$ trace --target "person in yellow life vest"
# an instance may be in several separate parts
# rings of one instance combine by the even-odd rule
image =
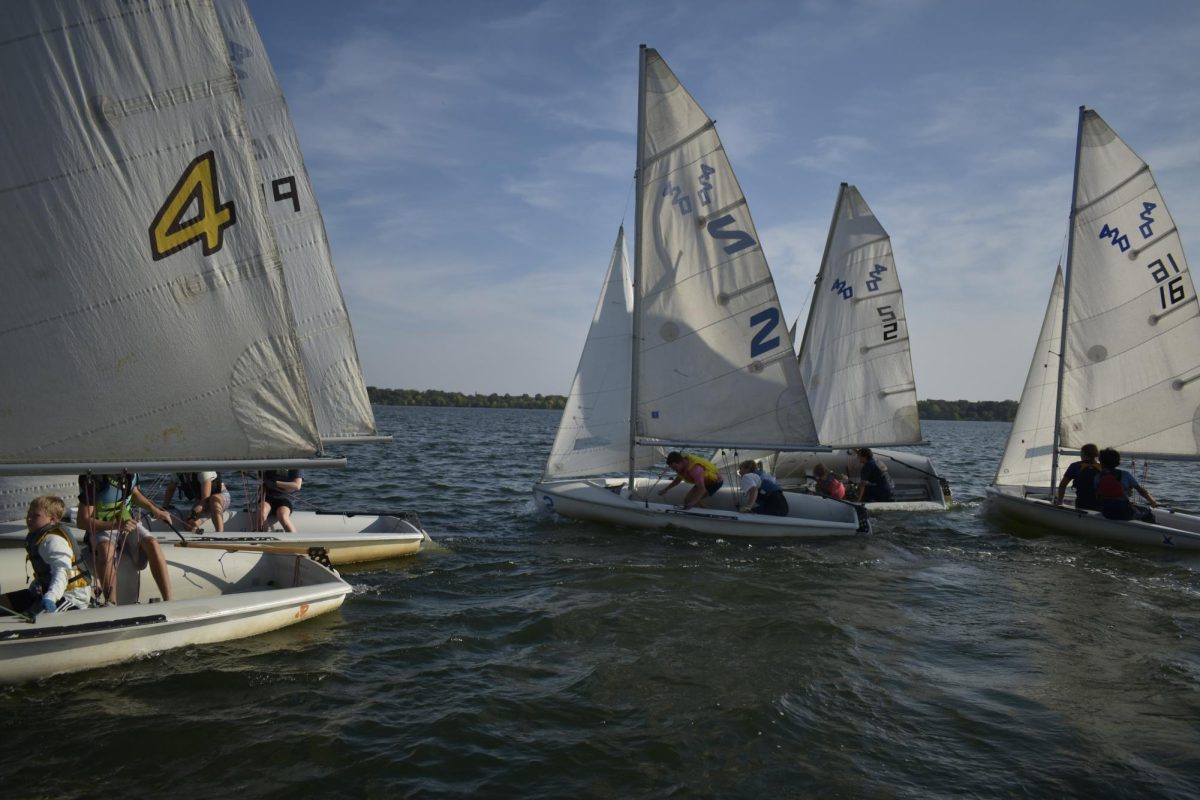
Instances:
[[[164,601],[172,600],[170,580],[165,558],[157,540],[145,527],[132,518],[132,507],[135,503],[145,509],[157,520],[170,524],[170,514],[157,506],[140,491],[136,473],[107,475],[80,475],[77,526],[85,531],[94,556],[97,593],[102,592],[109,603],[116,603],[117,556],[126,546],[136,548],[138,570],[148,565]]]
[[[50,613],[88,607],[92,598],[91,581],[82,563],[80,549],[71,533],[61,521],[65,513],[65,503],[61,498],[50,496],[39,496],[31,502],[26,515],[27,535],[24,546],[35,577],[28,588],[0,595],[0,605],[24,613]]]
[[[658,492],[663,495],[684,480],[694,485],[682,502],[682,508],[687,509],[697,506],[703,506],[707,498],[713,496],[723,485],[723,481],[716,466],[712,462],[694,455],[686,455],[673,451],[667,455],[667,465],[677,473],[677,477],[666,487]]]

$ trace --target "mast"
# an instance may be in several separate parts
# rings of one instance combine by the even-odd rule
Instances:
[[[1058,465],[1061,440],[1061,419],[1063,390],[1065,375],[1067,330],[1070,302],[1070,296],[1073,266],[1073,250],[1075,238],[1075,222],[1078,211],[1077,206],[1082,136],[1086,107],[1081,105],[1079,112],[1069,225],[1069,229],[1063,295],[1062,321],[1059,348],[1059,361],[1054,422],[1050,492],[1052,499],[1055,495],[1058,479]]]
[[[801,359],[807,346],[813,322],[813,309],[817,301],[817,291],[820,287],[824,278],[834,233],[844,196],[849,184],[845,182],[841,182],[831,221],[823,254],[814,288],[812,301],[806,321],[806,325],[799,353],[797,357],[798,361]]]
[[[639,47],[639,68],[635,192],[635,217],[636,221],[632,283],[633,289],[631,378],[629,432],[629,487],[631,496],[634,488],[636,465],[636,428],[638,407],[641,328],[641,301],[640,288],[642,272],[643,211],[644,199],[643,183],[644,173],[646,90],[646,45],[642,43]]]

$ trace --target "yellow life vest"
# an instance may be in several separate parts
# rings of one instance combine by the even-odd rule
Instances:
[[[48,587],[52,579],[52,572],[49,564],[40,554],[39,547],[48,536],[57,535],[63,537],[71,547],[72,561],[65,590],[70,590],[87,586],[89,582],[88,574],[81,567],[80,551],[74,537],[60,524],[56,523],[47,527],[30,532],[26,539],[27,558],[32,566],[34,574],[44,590]]]
[[[706,485],[716,483],[721,480],[719,472],[715,464],[703,458],[692,455],[685,455],[684,458],[687,465],[683,473],[684,479],[690,483],[694,482],[690,476],[690,472],[693,467],[697,465],[701,466],[704,471],[704,482]]]

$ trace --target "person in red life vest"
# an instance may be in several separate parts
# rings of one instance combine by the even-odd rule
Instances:
[[[1061,505],[1064,501],[1065,490],[1068,484],[1074,482],[1075,494],[1075,509],[1100,510],[1100,503],[1096,495],[1096,480],[1101,468],[1097,460],[1099,452],[1096,444],[1084,444],[1080,451],[1080,460],[1069,465],[1059,485],[1054,505]]]
[[[815,479],[817,494],[839,500],[844,499],[846,490],[843,483],[821,463],[817,463],[813,469],[813,475]]]
[[[1100,503],[1100,510],[1104,517],[1117,520],[1127,520],[1136,519],[1147,522],[1155,522],[1153,515],[1148,509],[1134,506],[1130,499],[1130,492],[1135,490],[1144,497],[1151,507],[1158,507],[1158,502],[1142,487],[1131,473],[1125,470],[1118,469],[1120,453],[1110,447],[1099,452],[1100,471],[1096,478],[1095,484],[1097,497]]]
[[[694,455],[684,455],[678,452],[672,451],[667,455],[667,465],[677,473],[677,477],[666,487],[657,493],[661,496],[684,480],[694,485],[682,502],[682,509],[688,509],[695,506],[703,506],[706,499],[714,495],[723,485],[723,481],[716,467],[712,462]]]

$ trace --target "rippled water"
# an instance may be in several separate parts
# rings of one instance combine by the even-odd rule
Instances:
[[[0,691],[0,709],[9,732],[0,762],[2,794],[73,798],[123,790],[139,796],[334,797],[930,797],[993,796],[1195,797],[1200,788],[1200,560],[1166,551],[1124,551],[1011,527],[977,513],[1009,428],[1005,423],[924,423],[938,469],[951,479],[958,502],[949,514],[878,516],[875,535],[813,544],[757,544],[609,528],[543,516],[530,497],[558,421],[553,411],[378,408],[380,426],[396,436],[394,445],[356,448],[346,473],[306,473],[303,497],[324,509],[417,510],[438,544],[416,558],[343,570],[356,589],[339,613],[246,642],[191,648],[100,672],[82,673]],[[1157,497],[1195,502],[1200,488],[1192,469],[1154,464],[1145,481]]]

